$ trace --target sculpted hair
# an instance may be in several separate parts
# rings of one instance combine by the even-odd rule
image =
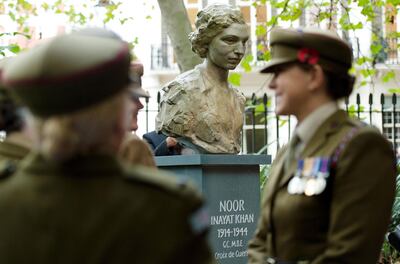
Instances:
[[[74,156],[91,153],[98,153],[109,154],[113,152],[113,148],[109,139],[113,135],[117,122],[120,122],[122,113],[125,106],[123,92],[106,101],[75,113],[60,116],[56,116],[44,119],[34,117],[33,122],[33,126],[37,133],[36,143],[36,147],[43,156],[49,160],[60,162],[67,160]]]
[[[236,9],[229,5],[221,4],[213,4],[209,6],[198,12],[197,17],[195,23],[196,27],[195,31],[189,34],[189,39],[191,43],[193,51],[198,54],[201,58],[205,58],[207,54],[208,50],[208,46],[211,42],[213,38],[234,23],[244,24],[246,23],[240,11],[241,10]]]

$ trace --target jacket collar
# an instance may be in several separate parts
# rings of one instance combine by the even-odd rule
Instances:
[[[91,176],[116,174],[123,171],[122,165],[116,158],[111,155],[103,155],[99,154],[93,155],[83,155],[62,163],[58,163],[46,160],[40,153],[31,152],[21,163],[20,170],[29,173],[40,175],[58,174],[72,176]]]
[[[330,135],[335,134],[346,122],[348,118],[346,112],[342,110],[339,110],[332,115],[324,122],[322,124],[317,130],[314,135],[305,147],[300,156],[303,157],[309,157],[315,155],[316,152],[324,146],[328,139]],[[290,165],[288,170],[284,172],[283,176],[279,183],[279,187],[285,185],[295,172],[297,168],[297,161],[293,161]],[[285,156],[283,159],[286,159],[286,154]],[[281,174],[283,171],[281,168]]]
[[[346,112],[342,110],[338,110],[325,121],[323,123],[317,130],[310,141],[305,147],[301,154],[302,157],[313,156],[324,144],[327,141],[328,137],[336,132],[347,122],[348,118]],[[270,200],[274,195],[280,187],[284,186],[292,177],[297,167],[297,161],[295,161],[290,165],[288,170],[284,172],[283,166],[286,158],[287,152],[287,147],[285,146],[280,154],[281,155],[277,155],[274,166],[273,174],[270,175],[270,180],[268,183],[267,190],[268,190],[265,194],[265,200]]]

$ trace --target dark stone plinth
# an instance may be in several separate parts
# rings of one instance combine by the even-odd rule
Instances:
[[[259,214],[260,202],[260,194],[259,165],[271,163],[271,157],[266,155],[219,155],[205,154],[203,155],[165,156],[156,157],[156,163],[159,168],[173,172],[179,177],[191,180],[198,188],[202,193],[206,200],[209,209],[211,230],[209,236],[210,243],[213,249],[217,263],[242,264],[247,263],[247,242],[252,236],[255,230]]]

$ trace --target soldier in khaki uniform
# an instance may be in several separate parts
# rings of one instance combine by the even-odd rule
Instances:
[[[298,119],[298,123],[291,140],[277,155],[272,166],[269,180],[264,192],[261,212],[257,230],[253,238],[249,243],[249,263],[310,263],[314,264],[327,263],[344,263],[359,264],[376,263],[390,218],[395,188],[395,159],[390,145],[377,129],[365,125],[348,117],[344,111],[338,109],[337,100],[349,95],[353,88],[354,78],[348,74],[352,61],[352,51],[349,45],[333,33],[316,29],[276,29],[271,31],[270,42],[272,59],[262,72],[274,74],[269,87],[276,92],[276,112],[280,115],[293,115]]]
[[[202,199],[189,185],[180,183],[164,173],[142,167],[124,166],[115,158],[122,140],[128,128],[131,111],[128,92],[130,55],[127,43],[120,40],[94,36],[90,34],[74,33],[58,37],[19,55],[7,65],[3,75],[4,84],[27,106],[33,115],[35,142],[33,152],[21,164],[17,172],[0,186],[0,263],[151,263],[209,263],[211,258],[206,239],[207,224]]]
[[[0,131],[6,132],[6,137],[2,142],[0,139],[0,177],[9,176],[15,169],[16,164],[27,155],[31,146],[31,141],[28,134],[22,114],[21,108],[15,101],[1,83],[2,70],[9,59],[2,59],[0,62]]]
[[[131,118],[128,130],[119,149],[118,155],[121,159],[123,161],[129,164],[141,165],[156,169],[155,161],[149,145],[145,141],[140,139],[136,134],[132,133],[138,129],[138,121],[137,119],[139,110],[143,108],[143,106],[139,99],[141,97],[149,98],[148,92],[142,89],[141,80],[144,71],[143,68],[143,64],[138,61],[136,56],[133,52],[130,59],[134,61],[130,65],[129,77],[131,81],[129,87],[130,99],[132,110]],[[105,31],[99,28],[85,28],[76,33],[80,34],[84,34],[92,36],[116,39],[117,40],[121,40],[120,36],[111,31]]]
[[[147,142],[139,138],[135,133],[138,128],[138,116],[139,110],[143,109],[143,105],[140,100],[140,98],[150,98],[148,92],[143,89],[141,83],[141,79],[143,75],[143,64],[137,61],[131,64],[131,75],[132,83],[130,87],[131,95],[131,103],[133,108],[131,121],[129,131],[126,135],[121,146],[119,151],[119,155],[122,160],[131,164],[138,164],[154,168],[156,168],[156,164],[154,158],[153,152]]]

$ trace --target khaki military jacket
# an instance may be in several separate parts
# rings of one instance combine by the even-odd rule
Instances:
[[[43,264],[100,263],[209,263],[211,256],[206,240],[207,224],[201,219],[207,219],[202,210],[202,199],[189,185],[177,182],[168,175],[143,167],[124,167],[115,159],[109,156],[94,156],[80,157],[62,165],[50,163],[37,154],[31,154],[21,163],[18,171],[0,186],[0,263],[14,264],[33,263]]]
[[[292,178],[297,167],[297,160],[293,161],[288,171],[284,171],[283,164],[287,154],[286,147],[278,154],[272,166],[269,180],[264,192],[261,212],[257,230],[254,237],[249,243],[249,263],[265,263],[266,257],[274,257],[283,261],[303,261],[314,264],[325,263],[344,263],[361,264],[376,263],[387,227],[390,219],[395,187],[395,165],[393,152],[391,147],[378,131],[370,127],[360,127],[356,133],[345,146],[339,157],[336,168],[336,173],[328,178],[326,189],[320,195],[308,196],[301,194],[289,194],[287,189],[288,183]],[[300,160],[309,157],[330,157],[351,129],[360,125],[355,121],[349,119],[344,111],[340,110],[327,119],[317,131],[301,153]]]

